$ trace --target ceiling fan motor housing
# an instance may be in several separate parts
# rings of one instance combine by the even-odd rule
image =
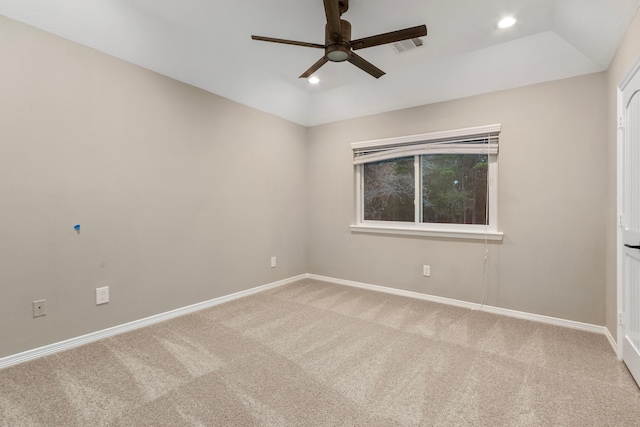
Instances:
[[[329,33],[328,25],[325,26],[325,54],[328,59],[333,62],[341,62],[347,60],[351,53],[351,47],[350,43],[351,37],[351,24],[345,20],[340,20],[341,24],[341,34],[337,37]]]

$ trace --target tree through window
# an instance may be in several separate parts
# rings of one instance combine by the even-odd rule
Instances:
[[[415,180],[414,175],[414,158],[411,157],[364,164],[364,216],[365,220],[413,222],[415,218],[414,209]]]
[[[485,224],[487,209],[487,184],[488,156],[473,154],[441,154],[435,155],[420,156],[422,190],[421,195],[422,213],[420,222],[429,223]]]

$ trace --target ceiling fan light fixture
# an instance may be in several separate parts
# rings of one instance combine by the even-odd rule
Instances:
[[[332,46],[328,46],[326,50],[326,55],[329,60],[333,62],[342,62],[348,59],[350,55],[350,51],[349,47],[341,45],[336,45]]]
[[[501,19],[497,24],[497,28],[502,29],[504,29],[512,27],[517,22],[516,18],[512,16],[508,16]]]

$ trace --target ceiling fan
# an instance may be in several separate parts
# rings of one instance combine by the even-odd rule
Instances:
[[[351,25],[348,21],[341,19],[341,15],[348,10],[349,0],[323,0],[327,22],[325,28],[325,45],[267,37],[252,35],[252,39],[256,40],[316,48],[324,49],[325,53],[323,57],[302,74],[299,78],[308,78],[328,61],[339,62],[347,61],[376,78],[379,78],[386,73],[358,55],[353,51],[370,47],[421,37],[427,35],[427,27],[423,25],[354,40],[351,40]]]

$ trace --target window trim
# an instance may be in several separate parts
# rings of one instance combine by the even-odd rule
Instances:
[[[382,234],[411,235],[429,237],[488,240],[497,241],[502,241],[503,233],[498,230],[498,154],[489,154],[488,176],[489,184],[489,225],[479,224],[457,224],[419,223],[420,209],[415,209],[416,215],[413,222],[378,221],[364,220],[364,205],[363,201],[364,189],[364,180],[362,179],[363,163],[354,163],[356,191],[356,223],[349,226],[352,232]],[[495,124],[454,130],[352,143],[351,146],[354,151],[379,147],[409,146],[423,144],[430,141],[456,140],[461,138],[491,134],[500,134],[501,124]],[[416,154],[414,158],[414,165],[416,189],[420,188],[420,175],[419,171],[420,155]],[[420,206],[419,190],[416,190],[415,206]]]

